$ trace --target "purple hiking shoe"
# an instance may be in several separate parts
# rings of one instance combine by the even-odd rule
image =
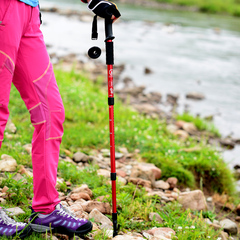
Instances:
[[[75,217],[73,213],[68,209],[63,206],[59,203],[55,208],[55,209],[52,213],[48,215],[44,215],[34,212],[32,217],[30,219],[30,225],[33,230],[33,231],[40,232],[52,231],[53,232],[65,234],[70,235],[82,235],[86,234],[92,230],[92,223],[89,221],[85,219]]]
[[[7,210],[4,209],[0,207],[0,236],[13,237],[18,236],[22,239],[31,234],[32,230],[31,227],[24,223],[18,222],[17,222],[11,218],[7,215]]]

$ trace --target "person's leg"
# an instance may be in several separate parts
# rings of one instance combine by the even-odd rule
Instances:
[[[15,63],[16,58],[19,44],[22,32],[22,23],[18,18],[18,21],[13,24],[12,12],[13,10],[13,0],[1,0],[0,3],[0,86],[1,84],[0,91],[0,149],[3,141],[5,127],[8,119],[9,113],[8,109],[9,97],[11,87],[12,79],[14,73]]]
[[[85,219],[76,218],[68,209],[59,204],[58,192],[55,188],[57,175],[57,168],[59,156],[59,149],[63,133],[64,109],[52,68],[43,39],[40,29],[38,8],[32,8],[32,17],[28,28],[21,40],[13,82],[19,91],[31,115],[31,121],[34,127],[34,131],[32,143],[32,151],[34,191],[34,196],[32,204],[33,210],[37,217],[31,219],[31,226],[34,231],[43,232],[50,230],[67,234],[85,234],[92,230],[92,223]]]
[[[24,27],[25,17],[25,13],[19,14],[20,12],[15,8],[15,4],[16,0],[1,0],[0,3],[0,148],[1,148],[5,127],[8,119],[9,113],[8,107],[9,97],[13,75],[14,75],[15,63],[19,46],[20,41]],[[20,223],[16,221],[9,217],[6,210],[0,207],[0,236],[7,236],[12,237],[17,235],[21,238],[24,238],[32,232],[31,227],[24,223]]]
[[[34,197],[32,203],[33,211],[42,212],[48,214],[54,211],[55,207],[60,201],[58,197],[58,193],[56,189],[57,169],[59,157],[59,149],[63,133],[64,111],[63,105],[53,71],[40,28],[39,11],[37,7],[33,8],[26,5],[25,6],[31,13],[31,17],[29,20],[29,24],[24,34],[21,39],[19,48],[13,80],[14,85],[16,86],[30,113],[31,119],[34,129],[32,144],[33,181],[34,187]],[[19,5],[24,3],[19,2]]]

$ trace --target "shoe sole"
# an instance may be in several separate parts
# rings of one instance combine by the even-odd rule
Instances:
[[[21,232],[20,232],[19,236],[18,234],[16,235],[22,239],[24,239],[24,238],[31,235],[32,233],[32,229],[30,226],[28,227]]]
[[[82,235],[86,234],[91,231],[93,226],[91,222],[88,223],[90,223],[87,229],[85,229],[77,231],[72,231],[69,229],[62,226],[53,228],[54,227],[50,227],[42,225],[34,224],[30,224],[31,227],[33,231],[40,233],[47,232],[51,231],[51,232],[55,233],[59,233],[63,234],[72,235],[76,234],[77,235]]]

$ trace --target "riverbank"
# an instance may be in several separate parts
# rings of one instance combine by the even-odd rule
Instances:
[[[193,0],[143,0],[118,0],[119,2],[124,3],[136,5],[153,8],[156,8],[164,10],[186,11],[195,11],[214,14],[230,15],[238,17],[240,17],[240,3],[236,1],[228,1],[216,0],[212,1],[206,0],[197,1]]]
[[[118,177],[117,194],[120,234],[116,239],[136,239],[143,240],[145,236],[149,239],[199,239],[215,239],[232,235],[236,240],[239,224],[239,201],[222,193],[227,191],[230,195],[233,188],[233,181],[231,173],[216,150],[211,148],[204,139],[195,139],[191,136],[172,134],[173,125],[166,123],[171,119],[159,118],[159,112],[140,114],[127,105],[122,103],[116,94],[115,108],[116,152],[116,166]],[[110,162],[109,157],[109,143],[107,93],[105,78],[101,76],[99,67],[95,69],[90,63],[77,62],[73,64],[63,59],[55,68],[55,72],[66,111],[66,119],[64,124],[65,132],[61,147],[61,154],[58,172],[58,183],[57,187],[63,204],[67,205],[80,217],[85,217],[93,220],[95,231],[83,239],[111,239],[112,230],[111,219],[111,187],[109,183]],[[29,216],[31,211],[28,207],[32,197],[32,186],[31,139],[33,128],[30,123],[29,114],[14,87],[11,92],[10,108],[12,124],[10,124],[0,153],[8,154],[1,156],[1,177],[0,202],[7,207],[20,207],[25,213],[21,212],[17,219],[23,220]],[[44,239],[44,235],[34,234],[27,239]],[[54,235],[55,239],[70,239],[66,236]],[[186,124],[184,128],[188,126],[188,130],[193,130],[193,124]],[[226,221],[231,223],[231,229],[225,226]],[[7,169],[3,169],[3,162],[7,163]],[[69,72],[62,72],[62,68],[70,70]],[[160,97],[155,94],[154,102]],[[197,190],[199,186],[203,191]],[[116,70],[121,69],[116,65]]]

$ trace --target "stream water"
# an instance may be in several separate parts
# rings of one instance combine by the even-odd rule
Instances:
[[[137,85],[143,85],[147,87],[146,91],[160,91],[165,97],[167,93],[179,94],[179,113],[187,106],[192,114],[198,114],[202,117],[212,115],[214,116],[214,123],[224,137],[229,135],[240,139],[240,19],[226,16],[216,16],[197,13],[164,11],[123,5],[119,5],[122,15],[121,20],[114,24],[115,46],[115,64],[125,63],[126,69],[122,75],[131,77]],[[50,51],[55,52],[59,55],[69,52],[73,52],[84,58],[88,49],[94,45],[104,48],[103,21],[99,21],[99,40],[95,42],[90,40],[91,28],[91,22],[81,22],[74,18],[68,18],[51,13],[43,13],[43,20],[45,24],[42,27],[46,43],[52,45]],[[41,0],[41,6],[57,6],[61,8],[69,8],[87,11],[87,7],[78,0]],[[230,167],[240,163],[240,146],[238,145],[233,150],[223,151],[223,157]],[[186,99],[185,94],[194,91],[202,93],[206,96],[203,101],[195,101]],[[153,73],[147,75],[143,72],[146,67],[150,68]],[[105,61],[104,53],[101,61]]]

